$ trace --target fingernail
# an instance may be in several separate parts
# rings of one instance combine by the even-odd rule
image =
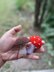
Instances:
[[[39,59],[39,56],[33,56],[33,59]]]
[[[22,25],[18,25],[18,28],[21,29],[22,27]]]
[[[15,27],[15,32],[17,32],[21,30],[23,28],[21,27],[23,26],[19,25]]]
[[[41,51],[41,52],[45,52],[45,50],[42,46]]]
[[[30,39],[30,37],[26,37],[29,39]]]
[[[29,43],[29,45],[33,43],[29,42],[28,45]]]
[[[45,44],[45,42],[46,41],[42,40],[42,43]]]

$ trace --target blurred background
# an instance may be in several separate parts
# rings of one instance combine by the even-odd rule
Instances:
[[[17,25],[21,24],[23,27],[23,33],[19,34],[21,33],[17,34],[20,36],[26,36],[35,35],[39,35],[44,39],[46,43],[44,47],[45,47],[46,52],[43,54],[38,54],[42,57],[41,58],[40,60],[33,60],[21,59],[14,61],[10,62],[12,61],[6,63],[0,70],[0,72],[19,72],[17,71],[21,72],[18,70],[30,70],[28,71],[34,70],[38,70],[49,69],[53,69],[54,67],[54,0],[0,0],[0,37],[7,31],[11,28]]]

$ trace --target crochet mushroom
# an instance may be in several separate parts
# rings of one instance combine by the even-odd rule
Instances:
[[[41,48],[41,46],[45,43],[40,36],[32,36],[28,38],[30,39],[29,40],[35,47],[40,48]]]
[[[30,40],[28,41],[32,43],[31,44],[27,49],[27,54],[32,54],[34,51],[35,53],[38,48],[39,50],[44,43],[45,45],[45,43],[40,36],[32,36],[27,38]]]

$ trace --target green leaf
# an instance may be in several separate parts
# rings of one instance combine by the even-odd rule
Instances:
[[[54,28],[48,28],[47,30],[46,28],[45,35],[46,37],[50,37],[53,36],[54,38]]]
[[[45,44],[48,50],[52,50],[53,47],[52,44],[48,42],[48,43]]]
[[[54,56],[54,51],[52,51],[51,54],[51,56]]]

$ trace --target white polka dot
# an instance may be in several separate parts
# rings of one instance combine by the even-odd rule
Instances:
[[[40,38],[37,39],[40,40]]]
[[[40,46],[40,43],[39,44]]]
[[[30,39],[30,37],[27,38]]]
[[[45,44],[45,41],[42,40],[42,43]]]
[[[33,42],[36,43],[36,41]]]
[[[35,39],[35,36],[34,37]]]

